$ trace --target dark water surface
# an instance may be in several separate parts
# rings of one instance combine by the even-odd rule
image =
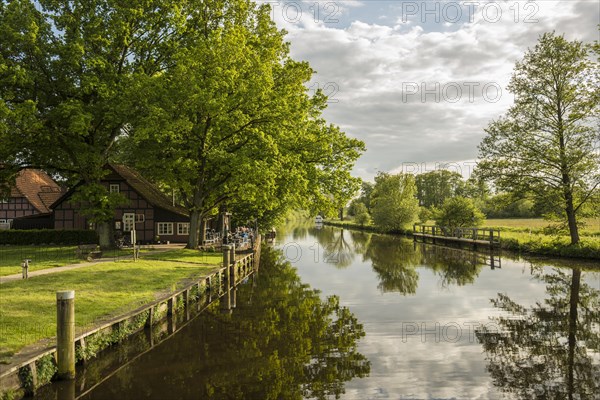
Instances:
[[[38,398],[129,399],[282,399],[327,398],[360,399],[597,399],[600,387],[600,273],[591,271],[592,264],[554,260],[515,260],[509,257],[418,244],[406,239],[331,228],[300,225],[282,228],[272,251],[264,248],[260,271],[228,296],[232,310],[223,299],[198,315],[174,321],[181,330],[164,340],[144,332],[79,369],[76,382],[46,387],[39,393]]]

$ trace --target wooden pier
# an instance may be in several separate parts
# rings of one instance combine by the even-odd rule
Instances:
[[[484,246],[492,248],[500,248],[500,229],[469,227],[464,227],[452,229],[447,227],[443,227],[434,225],[429,225],[413,224],[413,237],[415,241],[420,240],[425,243],[442,244],[450,243],[465,244],[475,247],[480,246]]]

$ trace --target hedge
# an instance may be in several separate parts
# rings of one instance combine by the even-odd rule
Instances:
[[[0,230],[0,245],[30,245],[53,244],[69,245],[88,244],[98,243],[98,236],[96,232],[92,230],[59,230],[42,229],[38,230]]]

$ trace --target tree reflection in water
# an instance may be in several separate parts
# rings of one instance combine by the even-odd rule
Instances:
[[[399,238],[387,237],[375,235],[371,240],[364,254],[365,261],[371,260],[373,269],[380,281],[378,288],[383,292],[397,292],[404,295],[415,293],[418,285],[419,274],[416,269],[420,262],[420,254],[413,247],[412,242]]]
[[[354,378],[369,376],[370,362],[357,349],[359,339],[365,335],[363,327],[348,308],[340,306],[337,295],[322,299],[317,291],[302,283],[294,268],[287,262],[281,262],[281,252],[264,247],[260,272],[253,283],[240,286],[237,295],[237,305],[233,312],[222,312],[222,306],[212,306],[170,340],[154,349],[138,361],[124,368],[115,376],[92,392],[92,398],[141,398],[273,399],[338,398],[344,393],[345,383]]]
[[[600,290],[582,282],[582,271],[578,269],[566,270],[555,268],[550,272],[535,266],[532,272],[536,278],[546,283],[547,296],[543,303],[538,302],[535,306],[527,307],[519,304],[503,293],[491,301],[494,306],[506,312],[505,316],[492,318],[498,329],[479,329],[477,335],[487,355],[488,364],[487,368],[497,386],[524,399],[594,399],[600,392],[600,333],[599,329],[600,313]]]

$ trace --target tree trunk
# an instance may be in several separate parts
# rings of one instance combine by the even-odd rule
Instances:
[[[341,207],[339,209],[339,218],[342,222],[344,219],[344,209],[345,208]]]
[[[200,211],[195,210],[191,212],[190,219],[190,227],[188,241],[186,248],[191,249],[197,249],[200,243],[199,241],[200,239],[201,215]]]
[[[566,199],[566,208],[565,210],[567,215],[569,231],[571,239],[571,245],[577,244],[580,240],[576,218],[573,203],[572,193],[569,192],[565,195]]]
[[[96,231],[99,237],[99,244],[102,249],[109,249],[114,248],[115,244],[113,238],[112,229],[112,223],[108,222],[98,222],[96,225]]]
[[[199,239],[199,244],[203,244],[206,238],[205,236],[206,232],[206,227],[207,223],[206,218],[201,218],[200,224]]]

